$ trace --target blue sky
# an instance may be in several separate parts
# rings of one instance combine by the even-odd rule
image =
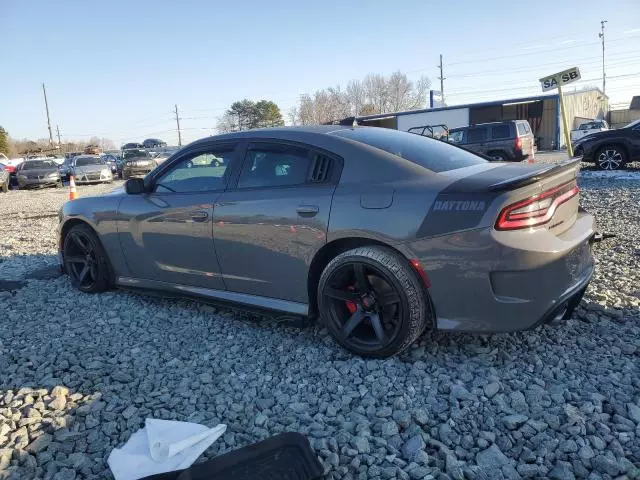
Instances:
[[[0,123],[15,138],[48,136],[40,82],[46,83],[53,129],[59,124],[63,139],[87,139],[92,135],[108,137],[119,143],[157,136],[175,144],[177,135],[170,110],[178,103],[187,142],[212,133],[217,119],[232,102],[243,98],[274,100],[286,115],[300,94],[364,77],[369,72],[388,74],[400,69],[413,79],[426,74],[437,88],[438,54],[444,54],[446,99],[448,104],[511,98],[539,92],[538,78],[575,65],[580,66],[585,85],[601,86],[601,49],[598,37],[601,19],[607,19],[607,91],[613,103],[628,102],[633,94],[640,94],[640,2],[636,0],[537,2],[491,0],[446,2],[399,0],[302,1],[284,0],[258,1],[159,0],[101,1],[0,0],[0,16],[3,26],[3,60],[0,78]]]

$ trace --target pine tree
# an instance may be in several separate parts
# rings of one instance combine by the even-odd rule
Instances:
[[[9,154],[9,143],[8,134],[4,128],[0,126],[0,153],[2,153],[8,156]]]

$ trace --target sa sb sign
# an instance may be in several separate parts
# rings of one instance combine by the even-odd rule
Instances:
[[[563,86],[577,81],[581,78],[579,70],[576,66],[574,68],[566,70],[550,76],[540,79],[542,91],[546,91],[558,88],[558,86]]]

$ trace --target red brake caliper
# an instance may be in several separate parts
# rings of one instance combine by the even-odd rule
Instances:
[[[346,304],[347,310],[348,310],[350,314],[354,314],[357,310],[357,306],[355,302],[349,300],[345,302]],[[355,287],[354,286],[350,286],[346,288],[350,291],[355,291]]]

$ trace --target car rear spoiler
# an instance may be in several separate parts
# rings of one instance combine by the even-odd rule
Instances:
[[[487,190],[494,191],[502,191],[522,187],[536,182],[542,179],[573,169],[577,169],[582,158],[575,158],[558,164],[551,164],[547,167],[502,181],[489,186]]]

